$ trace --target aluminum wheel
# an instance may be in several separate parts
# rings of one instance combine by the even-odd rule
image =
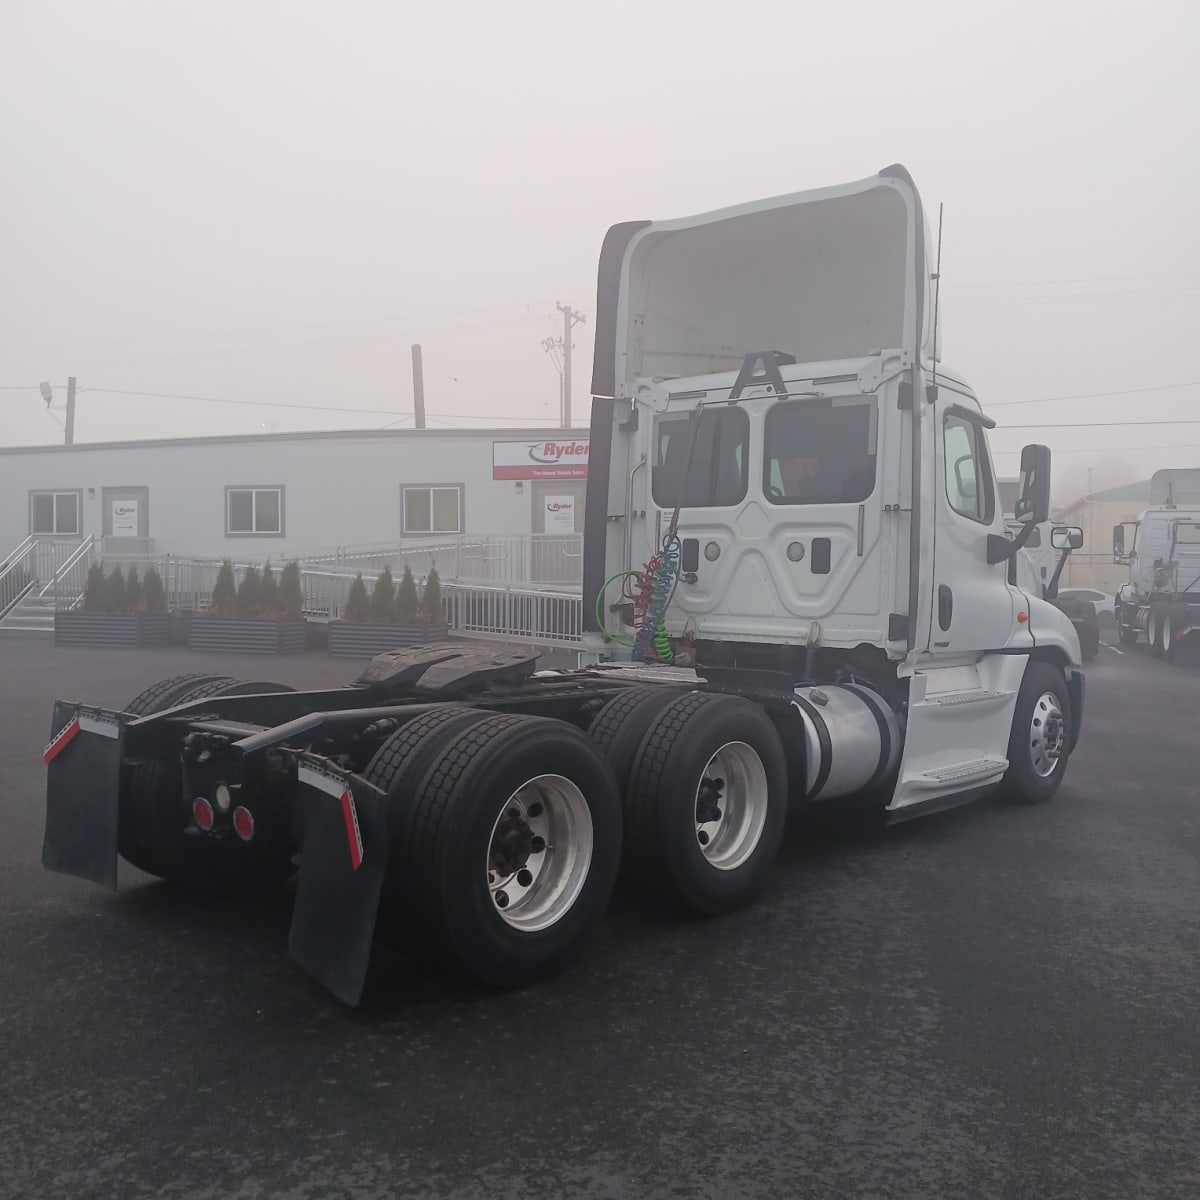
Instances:
[[[1171,652],[1173,637],[1172,621],[1170,615],[1166,614],[1163,618],[1160,627],[1161,648],[1165,656],[1169,656]]]
[[[1064,719],[1058,698],[1053,692],[1045,692],[1040,697],[1034,707],[1030,733],[1031,761],[1035,773],[1042,778],[1050,776],[1057,768],[1064,748],[1065,738]]]
[[[592,861],[594,835],[591,814],[581,789],[568,778],[558,775],[543,775],[526,782],[507,800],[493,826],[486,863],[487,885],[497,913],[511,928],[531,933],[549,928],[569,912],[581,892]]]
[[[709,760],[697,789],[695,808],[696,837],[705,858],[712,867],[727,871],[740,867],[753,853],[760,840],[766,823],[769,791],[766,770],[757,752],[745,742],[731,742],[722,746]]]

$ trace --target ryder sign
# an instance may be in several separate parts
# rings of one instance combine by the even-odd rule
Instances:
[[[540,440],[500,441],[493,443],[493,480],[583,479],[587,477],[589,440],[585,437]]]

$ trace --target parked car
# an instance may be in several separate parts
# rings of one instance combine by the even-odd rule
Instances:
[[[1063,597],[1070,596],[1080,600],[1092,602],[1095,608],[1097,619],[1102,627],[1115,625],[1116,597],[1096,589],[1079,587],[1059,589],[1059,595]]]

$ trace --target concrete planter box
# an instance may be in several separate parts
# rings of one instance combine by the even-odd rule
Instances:
[[[131,648],[164,647],[168,645],[169,618],[167,614],[112,614],[65,610],[55,611],[54,628],[54,642],[56,646]]]
[[[330,655],[338,657],[367,658],[393,650],[443,641],[447,640],[447,627],[443,625],[398,625],[364,624],[341,621],[333,621],[328,624],[328,650]]]
[[[188,628],[187,645],[190,651],[213,653],[286,654],[303,652],[307,645],[306,623],[303,619],[233,618],[194,615]]]

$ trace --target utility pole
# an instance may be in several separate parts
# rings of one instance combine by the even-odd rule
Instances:
[[[72,376],[68,378],[65,436],[65,444],[72,445],[74,440],[74,428],[76,401],[76,378]]]
[[[556,308],[563,314],[564,326],[561,345],[562,355],[562,387],[561,420],[562,428],[570,428],[572,420],[572,330],[574,326],[587,320],[584,314],[576,312],[568,305],[556,303]]]
[[[414,408],[414,424],[416,429],[425,429],[426,423],[423,378],[422,352],[420,344],[412,344],[412,361]]]

